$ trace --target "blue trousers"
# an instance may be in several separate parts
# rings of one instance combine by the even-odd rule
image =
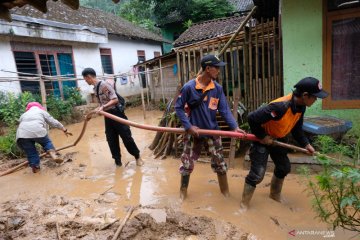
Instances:
[[[46,151],[50,150],[51,149],[55,149],[48,135],[44,136],[46,137],[34,138],[19,138],[17,141],[18,146],[24,151],[27,157],[30,167],[39,167],[40,163],[40,159],[39,155],[35,146],[35,143],[39,143],[44,149]]]

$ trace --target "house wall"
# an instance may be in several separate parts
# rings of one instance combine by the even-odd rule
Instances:
[[[144,50],[146,59],[150,59],[154,58],[154,52],[156,51],[161,53],[161,43],[152,42],[148,41],[134,40],[125,39],[117,36],[109,35],[109,42],[105,44],[100,44],[99,47],[102,48],[111,48],[114,72],[116,74],[123,74],[127,75],[128,80],[126,84],[121,84],[120,81],[117,81],[117,90],[121,96],[129,96],[133,95],[140,94],[140,84],[136,69],[133,69],[133,65],[137,64],[138,62],[137,50]],[[101,61],[100,64],[101,67]]]
[[[0,91],[3,92],[12,92],[15,94],[21,93],[20,81],[4,82],[2,82],[4,76],[5,77],[17,77],[17,73],[12,73],[1,71],[2,70],[16,72],[16,67],[14,57],[11,48],[9,40],[6,38],[1,38],[0,36],[0,51],[1,55],[0,68]]]
[[[73,63],[75,67],[75,73],[78,80],[78,86],[81,90],[82,94],[88,102],[92,100],[90,94],[94,92],[93,87],[88,85],[82,78],[81,74],[84,68],[89,67],[94,68],[98,75],[103,75],[103,73],[99,48],[111,48],[113,65],[115,74],[121,73],[132,74],[132,75],[128,77],[128,83],[123,85],[117,83],[117,89],[124,97],[133,95],[140,94],[140,87],[138,78],[135,70],[135,78],[134,76],[133,65],[138,63],[137,50],[145,50],[146,59],[150,59],[154,57],[154,51],[161,52],[161,43],[150,42],[135,40],[127,40],[115,37],[112,37],[107,44],[84,43],[80,43],[64,41],[52,41],[51,44],[59,44],[72,46],[73,54]],[[0,50],[3,61],[0,61],[0,70],[3,69],[15,72],[17,71],[13,54],[11,49],[9,37],[0,37]],[[21,93],[20,82],[0,82],[0,91],[6,91],[16,93]],[[49,40],[35,40],[29,39],[25,41],[34,42],[34,41],[38,44],[49,44]],[[17,74],[4,72],[0,71],[0,77],[7,77],[12,76],[17,77]]]
[[[322,57],[323,51],[323,31],[322,0],[305,0],[301,1],[293,0],[282,0],[281,13],[282,34],[283,42],[283,60],[284,82],[284,93],[290,93],[294,85],[301,79],[307,76],[318,78],[321,82],[323,78],[322,72],[323,68],[323,61]],[[307,115],[329,115],[351,120],[360,131],[360,109],[328,110],[322,110],[321,100],[318,100],[312,107],[307,110]]]
[[[151,83],[152,87],[151,91],[153,100],[158,101],[162,100],[163,93],[164,95],[165,100],[169,100],[175,96],[179,80],[178,79],[177,74],[174,74],[174,70],[173,68],[176,63],[176,58],[170,58],[166,59],[162,59],[162,75],[163,79],[161,84],[160,71],[159,73],[154,74],[150,74]],[[160,85],[163,84],[163,87]],[[155,67],[156,68],[159,66]]]

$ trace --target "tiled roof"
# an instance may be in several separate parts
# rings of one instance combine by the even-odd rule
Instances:
[[[173,44],[175,48],[176,47],[187,45],[196,42],[221,36],[229,34],[235,32],[241,23],[245,18],[245,16],[231,16],[233,17],[221,18],[202,22],[194,24],[183,33],[180,36]]]
[[[254,5],[254,4],[252,0],[226,0],[234,6],[237,11],[246,11],[251,10]]]
[[[81,7],[77,10],[73,10],[59,1],[59,2],[48,1],[47,7],[49,11],[45,14],[28,5],[20,8],[15,8],[11,9],[11,13],[14,14],[36,18],[44,19],[61,22],[86,26],[106,28],[109,34],[113,34],[138,39],[151,40],[161,42],[165,41],[161,36],[135,25],[126,20],[112,14],[104,12],[100,10],[89,8]]]

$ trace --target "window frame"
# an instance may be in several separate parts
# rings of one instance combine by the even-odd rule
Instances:
[[[43,75],[40,59],[39,55],[54,55],[54,61],[58,77],[60,74],[60,66],[58,60],[58,54],[69,54],[71,55],[73,71],[74,73],[74,79],[76,76],[76,70],[72,48],[70,50],[68,46],[61,46],[45,45],[31,44],[25,43],[11,42],[11,50],[13,54],[14,63],[16,64],[15,56],[15,52],[30,52],[34,54],[35,62],[36,66],[37,74]],[[64,99],[63,88],[62,84],[59,83],[63,82],[57,78],[53,80],[44,80],[47,82],[57,81],[59,84],[60,98]],[[77,88],[78,86],[78,80],[74,80]],[[20,83],[21,92],[25,92],[24,91]],[[39,88],[40,90],[40,85]]]
[[[110,56],[110,61],[113,74],[115,73],[114,68],[112,56],[112,53],[111,48],[99,48],[100,56],[101,59],[101,56]],[[104,68],[102,65],[103,72],[104,74],[108,74],[109,73],[105,73]]]
[[[356,17],[360,17],[360,8],[352,8],[340,10],[328,11],[327,6],[327,2],[328,1],[324,0],[323,9],[323,24],[324,22],[323,32],[323,87],[329,94],[328,98],[323,99],[322,105],[322,109],[328,110],[335,109],[355,109],[360,108],[360,100],[332,100],[331,97],[332,65],[332,22],[335,21],[350,18]]]

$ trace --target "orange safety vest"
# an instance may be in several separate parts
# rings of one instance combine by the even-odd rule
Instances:
[[[286,136],[293,128],[302,115],[302,113],[296,113],[294,114],[291,109],[290,104],[286,112],[282,117],[281,119],[277,120],[271,120],[263,124],[262,125],[268,135],[275,138],[282,138]],[[274,100],[270,103],[277,102],[282,102],[291,101],[292,97],[292,94],[290,94]]]

